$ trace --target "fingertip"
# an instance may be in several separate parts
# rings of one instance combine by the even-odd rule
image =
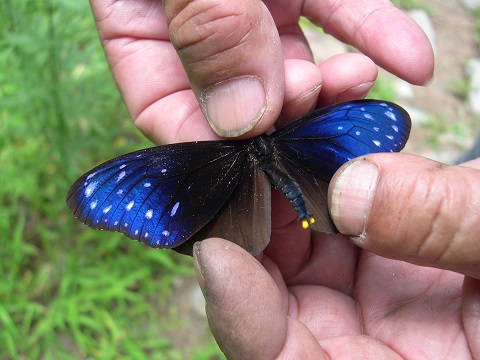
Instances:
[[[211,127],[220,137],[238,137],[248,132],[258,123],[265,113],[267,105],[267,101],[265,92],[264,85],[261,79],[255,76],[244,76],[222,81],[207,88],[204,93],[200,98],[200,104],[205,108],[204,112]]]
[[[363,46],[359,46],[360,50],[371,57],[380,66],[399,77],[415,85],[427,85],[433,81],[434,61],[434,57],[433,48],[427,36],[420,26],[406,13],[395,8],[386,8],[385,11],[374,13],[364,25],[362,30],[363,38]],[[378,28],[382,28],[381,37],[378,32]]]
[[[322,76],[322,89],[319,96],[319,105],[323,106],[341,102],[364,98],[373,85],[378,74],[378,70],[374,62],[369,58],[361,54],[351,53],[336,55],[328,59],[319,65]]]
[[[304,13],[315,23],[321,26],[325,31],[338,39],[355,47],[381,67],[401,78],[413,84],[420,85],[428,84],[432,79],[434,67],[434,56],[432,47],[428,38],[418,24],[403,11],[395,7],[391,2],[383,1],[370,1],[367,7],[364,2],[347,1],[343,2],[317,2],[313,1],[305,4]]]
[[[332,218],[338,230],[345,235],[348,235],[361,241],[365,234],[367,224],[369,219],[369,215],[374,199],[379,177],[379,170],[376,165],[366,160],[366,158],[359,158],[345,165],[337,172],[332,180],[329,188],[330,212]]]
[[[418,156],[406,154],[369,154],[346,164],[332,180],[329,191],[330,209],[333,220],[341,232],[346,234],[353,243],[378,255],[410,262],[419,265],[425,265],[454,271],[474,277],[480,277],[478,237],[478,224],[480,220],[477,205],[480,201],[480,172],[476,169],[449,166]]]
[[[307,60],[291,59],[285,60],[285,91],[284,104],[282,110],[282,117],[288,121],[295,119],[311,111],[315,106],[322,87],[322,75],[318,66]]]
[[[245,138],[261,134],[270,128],[278,117],[283,103],[284,87],[284,70],[281,44],[274,20],[264,3],[253,0],[245,0],[241,2],[227,2],[217,0],[188,2],[165,7],[166,16],[169,21],[169,31],[172,42],[183,64],[193,91],[208,122],[219,136]]]
[[[226,240],[215,238],[205,240],[194,245],[194,257],[201,280],[201,284],[206,300],[206,310],[211,330],[219,345],[228,358],[274,358],[280,351],[286,336],[286,311],[280,292],[273,279],[265,269],[254,257],[237,245]],[[268,333],[264,332],[268,328]]]

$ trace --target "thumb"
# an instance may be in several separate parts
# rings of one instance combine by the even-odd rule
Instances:
[[[282,106],[284,94],[284,69],[281,44],[275,24],[268,10],[263,2],[254,0],[231,1],[211,0],[183,1],[165,0],[165,11],[171,40],[182,62],[203,113],[216,133],[225,137],[237,137],[249,132],[251,136],[258,135],[265,132],[276,120]]]
[[[214,238],[195,243],[193,253],[199,283],[206,300],[206,311],[211,330],[219,346],[229,359],[273,359],[281,350],[285,341],[287,325],[287,313],[286,302],[282,300],[281,294],[275,282],[266,270],[254,257],[238,246],[225,240]]]
[[[436,267],[455,271],[480,279],[480,234],[479,230],[480,216],[478,207],[480,203],[480,170],[458,166],[449,166],[417,156],[405,154],[372,154],[349,162],[340,169],[332,180],[329,190],[330,211],[337,228],[351,239],[354,243],[362,248],[382,256],[407,261],[415,264]]]

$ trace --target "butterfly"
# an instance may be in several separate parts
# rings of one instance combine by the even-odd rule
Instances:
[[[355,157],[371,153],[401,151],[409,137],[411,121],[407,112],[395,103],[375,100],[358,100],[322,108],[301,117],[269,135],[265,134],[248,140],[202,141],[173,144],[154,147],[130,153],[105,162],[80,177],[68,191],[66,202],[73,214],[85,224],[93,228],[120,232],[133,239],[155,248],[170,248],[191,256],[193,243],[209,237],[220,237],[236,243],[255,256],[269,244],[271,229],[271,187],[278,189],[290,203],[303,227],[321,232],[336,233],[336,229],[330,218],[326,200],[329,181],[341,165]]]

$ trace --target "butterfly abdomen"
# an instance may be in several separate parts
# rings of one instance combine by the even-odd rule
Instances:
[[[308,211],[302,190],[296,181],[284,171],[277,166],[275,159],[275,149],[273,144],[262,136],[260,136],[253,141],[254,147],[252,154],[262,170],[267,176],[274,188],[281,192],[283,196],[287,199],[297,214],[297,220],[302,221],[302,226],[307,229],[314,221],[312,214]]]

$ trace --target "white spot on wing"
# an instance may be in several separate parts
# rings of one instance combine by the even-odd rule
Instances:
[[[84,192],[84,195],[88,198],[96,188],[98,184],[98,182],[91,182],[87,187]]]
[[[149,234],[147,231],[144,235],[144,238],[148,238]]]
[[[134,201],[133,200],[131,201],[126,205],[125,209],[128,211],[130,211],[132,208],[134,204]]]
[[[179,202],[175,203],[175,204],[172,209],[170,215],[172,218],[176,213],[177,211],[179,206]]]
[[[386,135],[387,138],[391,140],[395,139],[394,138],[394,136],[390,135]]]
[[[162,235],[166,237],[170,235],[170,232],[166,230],[164,230],[163,232],[162,230]],[[158,242],[157,243],[158,245]]]
[[[364,113],[363,115],[366,119],[373,120],[373,116],[372,118],[371,114],[368,113]]]
[[[126,173],[125,171],[122,171],[118,176],[116,181],[117,183],[123,179],[125,177]]]
[[[96,208],[97,204],[97,200],[93,201],[90,205],[90,209],[92,210]]]
[[[167,171],[167,169],[165,168],[161,170],[161,173],[166,173]]]
[[[372,140],[373,143],[378,147],[382,146],[381,145],[381,142],[377,140]]]
[[[398,132],[398,127],[395,125],[391,125],[392,129],[396,132]]]
[[[147,219],[151,219],[153,215],[153,209],[149,209],[145,214],[145,218]]]
[[[91,174],[87,176],[86,180],[89,180],[95,176],[97,172],[93,172],[95,173],[91,173]]]
[[[377,132],[379,132],[380,129],[377,127],[372,128]]]
[[[337,129],[339,130],[343,130],[344,127],[342,126],[338,126]]]
[[[107,207],[103,209],[103,213],[105,214],[109,212],[109,211],[112,207],[112,205],[108,205]]]
[[[148,183],[148,182],[143,185],[143,186],[147,188],[151,186],[151,183]]]
[[[116,194],[119,195],[123,194],[123,189],[119,189]]]
[[[135,230],[135,235],[138,235],[139,231],[137,230]]]
[[[356,131],[356,133],[354,133],[358,136],[362,133],[360,131]]]
[[[394,113],[390,111],[386,111],[385,114],[387,117],[394,121],[397,121],[395,113]]]
[[[120,170],[126,167],[125,163],[124,165],[123,163],[119,168]]]

